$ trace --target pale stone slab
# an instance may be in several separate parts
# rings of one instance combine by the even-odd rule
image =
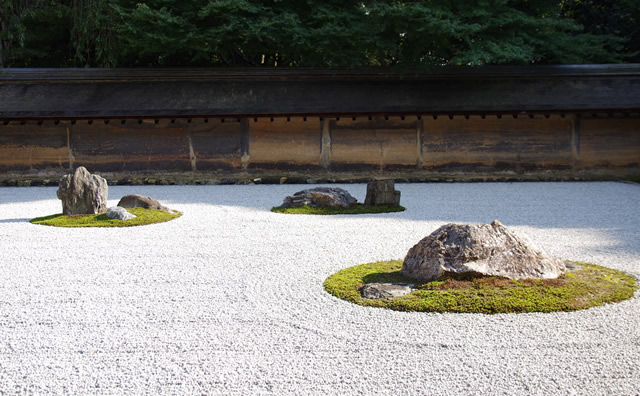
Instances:
[[[132,219],[136,217],[136,216],[131,213],[130,213],[124,208],[119,206],[115,206],[115,207],[108,208],[105,215],[111,219],[115,219],[124,221]]]
[[[413,284],[381,283],[370,283],[363,286],[361,292],[363,298],[372,299],[376,299],[391,298],[403,296],[409,294],[413,291]]]

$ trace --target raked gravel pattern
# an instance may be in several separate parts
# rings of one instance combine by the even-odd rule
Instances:
[[[291,185],[220,186],[111,186],[109,192],[110,207],[126,194],[137,193],[150,196],[185,215],[169,223],[129,228],[64,229],[29,224],[31,218],[61,212],[55,187],[0,188],[0,394],[407,395],[511,394],[554,395],[636,395],[640,393],[640,302],[637,296],[624,302],[573,313],[487,315],[407,313],[362,307],[331,297],[321,285],[330,274],[353,265],[386,259],[402,259],[412,245],[447,222],[488,223],[495,219],[529,237],[538,247],[559,258],[593,262],[640,276],[640,185],[609,182],[575,183],[397,184],[406,212],[374,215],[314,216],[276,214],[269,211],[286,196],[309,186]],[[362,202],[367,189],[365,184],[341,185]]]

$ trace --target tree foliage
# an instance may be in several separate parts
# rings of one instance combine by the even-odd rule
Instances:
[[[637,0],[475,0],[418,0],[411,2],[391,0],[300,0],[296,1],[268,0],[59,0],[0,0],[1,35],[0,60],[4,66],[144,67],[220,66],[235,67],[263,66],[292,67],[429,66],[452,65],[575,63],[600,63],[623,62],[638,59],[638,7],[633,7]]]
[[[70,38],[73,50],[72,58],[74,63],[84,66],[91,66],[96,65],[108,67],[117,65],[118,59],[117,51],[114,44],[115,36],[113,29],[113,9],[107,1],[85,0],[73,0],[71,10]]]
[[[16,47],[20,48],[24,46],[25,36],[27,29],[25,21],[29,16],[33,15],[35,9],[39,8],[39,0],[0,0],[0,68],[14,61],[16,57],[14,49]]]
[[[565,0],[561,3],[562,15],[572,19],[583,26],[585,32],[598,37],[604,35],[625,38],[619,42],[622,47],[622,53],[626,55],[626,60],[630,62],[640,62],[640,2],[636,0]]]

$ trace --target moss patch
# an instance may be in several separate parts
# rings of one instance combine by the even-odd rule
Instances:
[[[336,297],[364,306],[381,307],[401,311],[473,313],[513,313],[536,312],[574,311],[625,300],[631,298],[637,289],[635,278],[620,271],[588,263],[576,262],[578,268],[562,275],[556,279],[542,280],[512,280],[500,277],[466,276],[448,276],[443,279],[422,283],[401,275],[402,260],[392,260],[359,265],[342,270],[330,276],[324,283],[325,290]],[[388,299],[363,299],[360,291],[364,284],[373,282],[392,283],[413,283],[415,290],[409,295]]]
[[[75,215],[67,216],[62,214],[58,214],[42,217],[34,218],[29,222],[36,224],[60,227],[125,227],[146,225],[170,221],[181,216],[180,212],[169,213],[161,210],[153,210],[141,208],[134,208],[126,210],[138,217],[124,221],[112,219],[108,218],[105,214],[93,215]]]
[[[393,212],[400,212],[405,210],[405,208],[401,206],[386,206],[382,205],[378,206],[360,204],[356,204],[348,208],[322,206],[318,207],[306,206],[290,208],[280,206],[271,208],[271,211],[276,213],[295,214],[320,215],[354,214],[388,213]]]

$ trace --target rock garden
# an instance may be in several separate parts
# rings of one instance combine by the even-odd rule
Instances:
[[[640,186],[626,183],[398,183],[405,212],[374,215],[298,216],[270,212],[271,207],[304,187],[285,185],[128,186],[110,185],[107,206],[114,206],[127,194],[156,197],[162,205],[185,213],[174,221],[145,227],[76,229],[38,226],[28,222],[34,217],[63,211],[54,187],[0,187],[0,242],[6,253],[1,255],[0,342],[0,394],[214,394],[245,395],[334,394],[338,395],[503,394],[581,394],[638,395],[640,298],[630,296],[640,275]],[[498,249],[500,245],[526,251],[510,233],[530,238],[541,262],[522,272],[527,278],[508,278]],[[367,184],[340,184],[361,202]],[[481,250],[471,251],[467,244],[483,235],[487,236]],[[420,279],[416,271],[423,269],[437,277]],[[403,273],[403,260],[412,249],[410,265]],[[479,275],[485,267],[497,275]],[[420,257],[430,251],[434,261]]]
[[[344,269],[330,276],[324,283],[325,290],[336,297],[364,306],[382,307],[400,311],[489,313],[572,311],[624,300],[633,296],[637,288],[634,278],[622,272],[593,264],[559,260],[534,247],[525,236],[515,233],[496,220],[489,224],[446,224],[425,237],[413,246],[402,261],[392,260],[364,264]],[[169,221],[181,216],[180,212],[170,209],[151,197],[135,194],[124,195],[115,207],[107,207],[108,187],[106,180],[80,167],[73,173],[60,178],[57,196],[62,202],[63,213],[31,219],[31,223],[62,227],[129,227]],[[295,214],[352,214],[398,212],[406,209],[400,205],[400,191],[395,190],[394,181],[386,180],[368,182],[365,201],[362,205],[345,189],[334,187],[318,187],[299,191],[285,198],[281,206],[272,208],[272,212]]]
[[[108,185],[106,180],[98,175],[89,173],[85,167],[78,167],[73,174],[65,175],[60,179],[57,197],[61,200],[63,210],[62,214],[55,214],[32,219],[31,223],[36,224],[63,227],[125,227],[145,225],[169,221],[181,216],[180,212],[169,209],[153,198],[136,194],[127,195],[121,198],[117,205],[113,207],[107,207],[108,191]]]
[[[318,187],[299,191],[292,195],[285,198],[281,206],[272,208],[272,212],[291,214],[312,214],[321,215],[344,214],[385,213],[405,211],[404,207],[400,206],[400,191],[395,190],[394,180],[384,180],[382,181],[373,181],[368,183],[366,196],[364,204],[358,203],[356,199],[345,189],[334,187]]]
[[[345,269],[329,277],[324,283],[325,289],[332,295],[363,306],[373,306],[405,311],[478,313],[506,313],[572,311],[620,301],[631,298],[637,289],[635,278],[622,272],[593,264],[558,260],[535,248],[526,238],[515,233],[496,220],[489,224],[446,224],[424,238],[411,248],[404,259],[369,263]]]

